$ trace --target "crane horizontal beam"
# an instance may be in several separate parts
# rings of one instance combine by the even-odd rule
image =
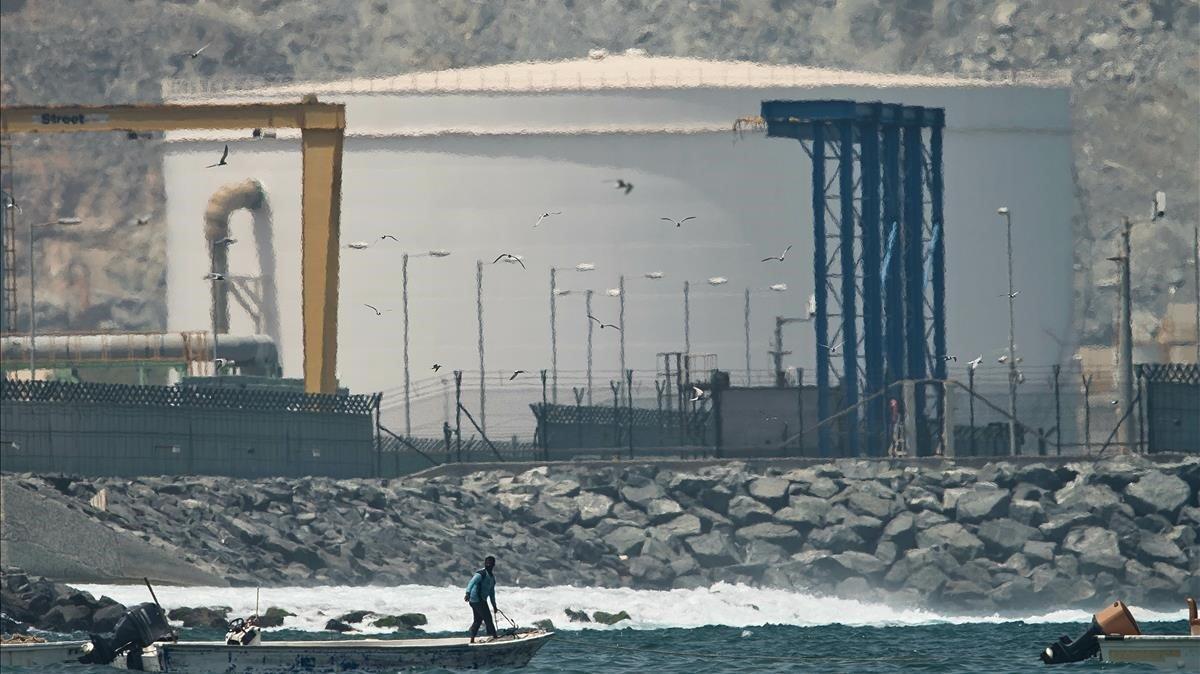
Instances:
[[[292,103],[218,104],[185,105],[153,104],[105,106],[8,106],[0,109],[0,133],[65,133],[87,131],[128,131],[141,132],[198,129],[223,129],[278,128],[336,130],[345,128],[345,110],[343,105],[317,102]]]

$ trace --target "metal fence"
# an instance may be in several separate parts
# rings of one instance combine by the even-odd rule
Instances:
[[[374,428],[380,396],[306,394],[294,392],[188,386],[163,387],[4,380],[0,392],[0,463],[5,471],[55,472],[86,475],[202,474],[240,477],[293,476],[368,477],[379,473]]]

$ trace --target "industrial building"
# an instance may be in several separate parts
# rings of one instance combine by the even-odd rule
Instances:
[[[801,67],[596,53],[578,61],[514,64],[369,79],[263,85],[256,83],[166,83],[168,102],[295,101],[308,94],[346,105],[347,130],[342,193],[338,380],[353,391],[395,390],[402,383],[402,318],[401,255],[409,252],[410,356],[414,382],[431,377],[431,364],[479,373],[476,291],[481,280],[487,386],[503,391],[509,372],[550,368],[550,267],[557,267],[557,319],[558,369],[584,371],[588,328],[583,293],[593,289],[592,314],[615,324],[619,304],[610,292],[625,275],[625,367],[642,373],[658,370],[657,353],[715,354],[715,365],[741,380],[768,383],[775,316],[803,317],[814,285],[810,161],[797,144],[733,131],[735,119],[758,114],[762,100],[873,100],[945,109],[946,330],[953,377],[977,354],[992,363],[1007,347],[1005,234],[996,207],[1012,208],[1018,300],[1016,344],[1025,364],[1047,366],[1068,360],[1073,351],[1072,224],[1079,214],[1073,181],[1068,90],[1064,82],[1008,81],[848,72]],[[276,332],[284,376],[301,375],[299,135],[265,129],[236,137],[223,132],[172,132],[166,158],[169,331],[201,330],[212,323],[206,215],[214,196],[252,179],[262,186],[263,204],[232,213],[228,235],[240,240],[228,249],[230,274],[245,278],[259,298],[276,292],[278,319],[231,306],[229,331],[236,335]],[[532,381],[519,397],[492,396],[487,412],[498,435],[529,432]],[[615,330],[595,331],[596,397],[603,401],[620,360]],[[816,346],[808,324],[788,327],[786,365],[811,370]],[[414,434],[438,437],[446,406],[443,400],[414,412]],[[750,289],[750,367],[746,373],[745,290]],[[683,284],[690,281],[690,324],[685,348]],[[523,264],[491,263],[501,252],[520,256]],[[272,239],[264,246],[262,213],[268,213]],[[229,164],[208,169],[229,144]],[[784,262],[760,262],[790,247]],[[569,403],[571,388],[563,383],[558,402]],[[448,257],[419,256],[433,250],[450,251]]]

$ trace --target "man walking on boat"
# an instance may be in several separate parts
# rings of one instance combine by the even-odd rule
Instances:
[[[493,638],[497,636],[492,613],[497,610],[495,595],[495,580],[493,572],[495,561],[494,556],[487,556],[484,561],[484,567],[476,572],[467,586],[464,599],[470,604],[473,612],[473,620],[470,630],[470,643],[474,642],[481,624],[486,626],[487,635]],[[492,606],[490,611],[486,601],[490,596]]]

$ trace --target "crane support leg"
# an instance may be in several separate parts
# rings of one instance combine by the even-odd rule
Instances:
[[[344,133],[342,129],[303,129],[302,134],[303,171],[302,274],[303,281],[302,296],[304,369],[305,391],[311,393],[332,393],[336,391],[337,328],[340,225],[339,221]]]

